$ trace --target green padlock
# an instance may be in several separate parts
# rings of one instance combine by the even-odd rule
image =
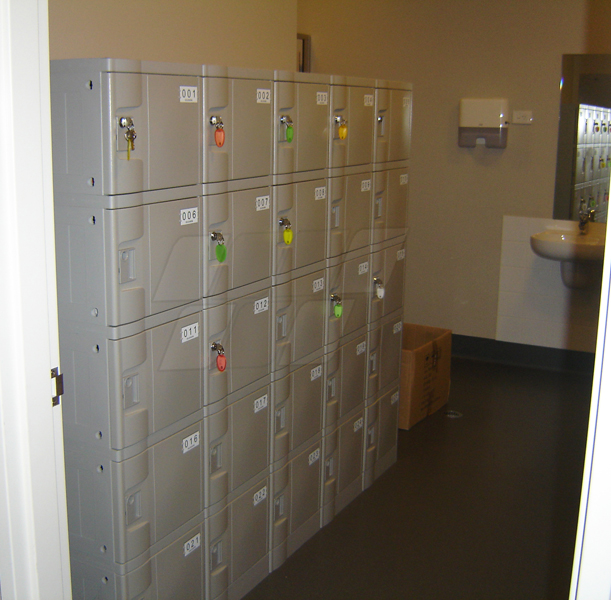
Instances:
[[[294,129],[292,125],[288,125],[286,129],[286,141],[290,143],[291,142],[293,141],[294,131]]]
[[[334,307],[334,314],[336,318],[341,318],[341,317],[343,313],[343,307],[340,302],[340,304],[336,304]]]

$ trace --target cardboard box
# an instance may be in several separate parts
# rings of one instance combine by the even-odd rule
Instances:
[[[451,349],[452,331],[447,329],[403,323],[399,421],[399,428],[408,429],[446,404],[448,400],[450,385]]]

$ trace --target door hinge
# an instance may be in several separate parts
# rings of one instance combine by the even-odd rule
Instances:
[[[52,399],[52,406],[56,406],[60,404],[60,397],[64,394],[63,375],[59,373],[59,367],[51,368],[51,378],[55,380],[55,395]]]

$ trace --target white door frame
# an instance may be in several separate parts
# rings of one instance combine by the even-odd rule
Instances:
[[[0,592],[3,600],[62,600],[71,598],[63,455],[61,407],[52,408],[53,385],[49,370],[59,365],[52,185],[49,70],[48,19],[47,0],[0,0],[0,312]]]

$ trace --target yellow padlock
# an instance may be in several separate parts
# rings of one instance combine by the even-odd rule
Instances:
[[[338,129],[339,138],[342,140],[346,139],[348,131],[347,127],[345,124],[341,124]]]
[[[286,245],[290,245],[292,242],[293,238],[293,234],[292,229],[288,228],[286,228],[283,233],[283,238]]]

